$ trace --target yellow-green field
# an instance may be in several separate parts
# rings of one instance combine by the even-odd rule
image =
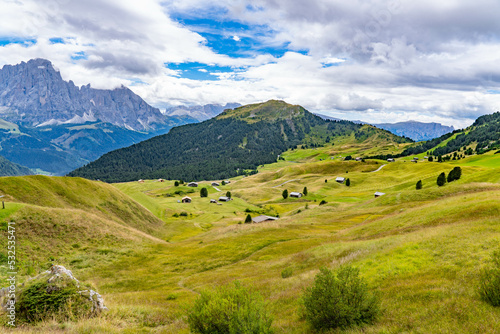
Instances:
[[[173,181],[150,180],[110,185],[78,179],[41,177],[0,178],[0,192],[8,195],[6,209],[0,212],[0,223],[18,221],[21,268],[20,280],[33,275],[55,262],[69,267],[79,279],[92,283],[104,297],[110,311],[97,318],[62,324],[50,321],[17,330],[24,332],[125,333],[189,333],[185,313],[200,291],[237,280],[264,296],[274,317],[273,327],[276,333],[308,333],[313,332],[299,314],[299,300],[304,288],[311,285],[320,267],[336,268],[347,263],[357,267],[372,289],[380,294],[383,313],[374,325],[342,331],[348,333],[500,333],[500,310],[481,301],[477,295],[478,273],[486,264],[490,255],[500,244],[500,157],[492,152],[447,163],[421,161],[413,164],[407,159],[398,159],[393,163],[371,160],[365,162],[347,161],[332,157],[370,153],[373,148],[347,140],[325,148],[289,151],[284,154],[286,161],[260,167],[257,175],[232,179],[230,184],[213,188],[210,181],[199,182],[199,187],[175,186]],[[442,187],[436,186],[436,178],[442,171],[447,173],[455,166],[462,166],[462,178]],[[279,215],[280,220],[258,224],[242,224],[248,212],[254,217],[261,214]],[[305,186],[308,190],[307,197],[282,199],[283,190],[302,192]],[[234,199],[219,206],[208,202],[229,191]],[[350,178],[351,187],[335,182],[337,176]],[[280,273],[287,268],[294,270],[291,277],[283,279]],[[200,198],[201,187],[208,188],[208,198]],[[192,198],[192,203],[178,203],[184,195]],[[6,234],[4,229],[0,247],[6,248]],[[423,189],[415,190],[417,180],[423,180]],[[401,151],[404,147],[394,146],[385,150]],[[374,198],[375,191],[385,192],[385,196]]]

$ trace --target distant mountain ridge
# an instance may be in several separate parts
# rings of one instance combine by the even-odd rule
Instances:
[[[447,133],[453,132],[455,130],[453,126],[446,126],[439,123],[426,123],[415,121],[409,121],[393,123],[369,123],[357,120],[351,122],[362,124],[370,124],[382,129],[389,131],[394,134],[406,137],[416,141],[423,141],[437,138]],[[341,119],[316,113],[315,115],[328,120],[339,120]]]
[[[0,118],[26,126],[36,126],[57,125],[70,123],[77,124],[100,121],[137,131],[148,131],[157,129],[166,123],[166,119],[157,108],[152,107],[129,89],[124,87],[108,90],[93,89],[89,85],[78,87],[71,81],[67,82],[63,80],[59,72],[55,69],[50,61],[43,59],[35,59],[16,65],[4,65],[0,72]]]
[[[281,101],[272,100],[267,102],[248,105],[224,112],[216,117],[201,123],[185,125],[174,128],[166,135],[158,136],[135,145],[107,153],[97,160],[70,173],[69,176],[77,176],[109,182],[120,182],[147,178],[152,179],[156,178],[192,180],[204,180],[222,179],[254,172],[259,165],[275,162],[279,154],[298,145],[309,147],[317,147],[322,146],[341,136],[349,137],[361,142],[376,137],[390,143],[408,142],[408,140],[394,135],[386,131],[367,125],[356,124],[348,121],[326,121],[297,105],[291,105]]]
[[[453,126],[446,126],[439,123],[426,123],[414,121],[409,121],[405,122],[389,123],[384,123],[372,124],[378,127],[389,131],[397,135],[401,136],[405,136],[410,138],[416,141],[424,141],[433,139],[441,136],[447,133],[453,132],[455,130]]]
[[[165,115],[169,116],[186,117],[191,118],[199,122],[207,120],[214,117],[218,115],[227,109],[232,109],[242,106],[238,103],[227,103],[224,105],[217,104],[213,104],[190,106],[179,106],[166,108]]]

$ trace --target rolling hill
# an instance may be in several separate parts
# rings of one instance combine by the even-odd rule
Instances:
[[[150,139],[130,147],[110,152],[93,162],[70,173],[69,175],[112,182],[128,181],[144,178],[155,178],[196,180],[226,178],[254,171],[260,165],[274,162],[282,152],[298,146],[307,147],[318,147],[326,145],[334,145],[337,138],[354,136],[355,142],[362,142],[377,137],[380,143],[404,143],[408,140],[371,126],[357,124],[347,121],[326,121],[299,106],[290,105],[282,101],[269,101],[264,103],[243,106],[232,110],[227,110],[218,116],[202,123],[185,125],[172,129],[168,134]]]

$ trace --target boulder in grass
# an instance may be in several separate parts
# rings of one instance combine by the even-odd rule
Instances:
[[[73,275],[71,271],[62,266],[54,265],[51,269],[29,280],[17,288],[15,301],[16,319],[22,322],[30,323],[50,319],[55,319],[60,321],[75,320],[79,318],[95,316],[101,312],[107,310],[102,296],[89,286],[77,280]],[[2,303],[5,310],[11,301],[5,297]]]

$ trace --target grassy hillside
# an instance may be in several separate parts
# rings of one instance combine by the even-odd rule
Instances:
[[[75,223],[89,255],[69,247],[60,250],[71,269],[76,268],[80,279],[91,281],[104,296],[110,311],[101,317],[61,325],[50,321],[37,325],[37,331],[52,332],[63,329],[69,332],[121,333],[125,331],[151,333],[189,333],[184,312],[201,291],[236,280],[263,294],[274,317],[273,327],[276,333],[313,333],[299,314],[299,300],[304,288],[311,285],[320,267],[337,268],[344,263],[358,267],[372,290],[380,293],[382,312],[380,319],[371,326],[335,331],[331,333],[498,333],[500,329],[500,310],[481,301],[477,293],[478,274],[500,243],[500,174],[494,152],[442,163],[424,161],[410,162],[411,157],[398,159],[394,164],[379,160],[345,161],[338,157],[377,150],[363,142],[357,143],[353,133],[332,147],[289,150],[283,154],[285,160],[259,167],[258,175],[234,177],[229,184],[213,187],[209,181],[201,182],[197,188],[175,186],[173,181],[160,182],[152,180],[111,185],[75,178],[5,178],[7,186],[0,185],[1,193],[11,193],[4,218],[36,217],[34,213],[20,212],[30,206],[45,223],[31,226],[30,230],[65,237],[64,222]],[[106,240],[100,230],[109,229],[113,241],[103,241],[105,247],[92,244],[93,236],[82,234],[84,223],[78,221],[73,211],[95,213],[97,239]],[[441,172],[449,172],[455,165],[463,168],[460,180],[438,187],[435,180]],[[113,229],[110,221],[133,227],[159,239],[143,238],[125,239],[128,231]],[[280,216],[280,220],[258,224],[242,224],[248,212],[254,217],[261,214]],[[281,197],[282,190],[301,191],[308,187],[308,195],[298,199]],[[102,210],[101,200],[124,204],[125,211]],[[234,200],[220,205],[208,202],[231,191]],[[124,219],[140,208],[144,218],[136,214],[130,226]],[[335,182],[337,176],[350,178],[351,187]],[[395,144],[383,149],[401,152],[405,145]],[[280,272],[291,267],[292,277],[283,279]],[[31,249],[32,257],[47,253],[42,249]],[[202,186],[208,188],[208,197],[199,197]],[[193,203],[179,203],[183,196],[190,196]],[[137,221],[148,217],[150,223],[142,227]],[[417,180],[423,180],[423,189],[415,190]],[[39,232],[22,237],[37,240]],[[387,194],[374,199],[374,191],[381,191]],[[163,221],[153,218],[144,208],[149,210]],[[26,195],[31,184],[37,190]]]
[[[4,195],[6,209],[0,211],[0,258],[4,263],[7,259],[7,222],[16,222],[16,255],[21,275],[32,275],[49,267],[51,263],[63,264],[78,269],[88,268],[111,260],[119,254],[125,254],[133,249],[152,242],[163,242],[157,238],[159,229],[163,227],[163,222],[137,203],[108,184],[76,178],[63,178],[40,176],[27,176],[23,177],[0,177],[0,194]],[[0,274],[4,275],[8,271],[3,265],[0,270]]]
[[[225,178],[254,173],[257,166],[275,162],[281,153],[291,148],[301,146],[306,148],[336,145],[338,138],[354,136],[355,141],[360,142],[369,141],[376,137],[386,142],[403,143],[409,141],[386,131],[345,121],[326,121],[310,113],[301,107],[290,105],[282,101],[269,101],[265,103],[246,106],[226,111],[216,118],[197,124],[186,125],[172,129],[168,134],[156,137],[124,149],[111,152],[91,163],[70,173],[69,175],[114,182],[160,178],[168,179],[203,180],[219,178]]]
[[[16,164],[12,162],[1,156],[0,157],[0,176],[13,176],[32,175],[33,173],[29,168]]]

